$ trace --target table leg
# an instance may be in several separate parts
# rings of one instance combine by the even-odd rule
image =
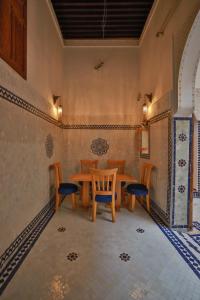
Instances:
[[[119,210],[121,206],[121,183],[122,182],[118,181],[117,180],[116,185],[117,198],[116,205],[116,209]]]
[[[87,208],[88,206],[89,208],[89,182],[85,182],[84,180],[82,187],[82,203],[83,207]]]

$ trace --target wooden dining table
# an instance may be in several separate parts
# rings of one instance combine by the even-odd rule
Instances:
[[[89,192],[90,184],[92,181],[92,176],[89,172],[89,174],[82,173],[78,173],[70,176],[69,179],[72,181],[78,182],[82,182],[83,183],[82,188],[82,204],[85,208],[89,207]],[[134,176],[129,175],[125,174],[117,174],[116,179],[116,190],[117,196],[116,205],[116,209],[120,209],[121,205],[121,183],[123,182],[130,183],[137,182],[137,181]]]

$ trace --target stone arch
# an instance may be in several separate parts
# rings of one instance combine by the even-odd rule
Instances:
[[[190,114],[195,113],[195,117],[200,120],[200,110],[198,107],[200,104],[195,101],[195,82],[197,70],[200,58],[200,10],[195,19],[191,29],[188,36],[183,52],[180,65],[178,79],[178,107],[177,114],[192,115]]]

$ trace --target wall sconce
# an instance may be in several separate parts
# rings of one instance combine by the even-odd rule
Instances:
[[[151,103],[152,103],[153,94],[152,93],[148,94],[147,93],[143,96]]]
[[[58,120],[61,121],[62,119],[62,109],[61,100],[61,96],[53,95],[53,103],[56,108],[57,108],[57,112]]]
[[[146,103],[147,102],[145,102],[142,107],[143,114],[146,115],[148,111],[148,107]]]
[[[151,93],[147,94],[149,93],[144,94],[143,98],[140,92],[137,99],[137,101],[140,101],[141,99],[145,102],[144,103],[142,107],[143,115],[144,113],[145,117],[148,112],[148,102],[152,103],[153,94]]]

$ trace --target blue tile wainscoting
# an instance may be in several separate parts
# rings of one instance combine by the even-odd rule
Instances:
[[[186,229],[190,226],[189,222],[190,190],[190,180],[192,175],[191,173],[192,145],[193,129],[192,118],[180,117],[175,117],[173,120],[173,159],[172,166],[173,170],[172,173],[173,177],[172,190],[172,228],[182,229]]]

